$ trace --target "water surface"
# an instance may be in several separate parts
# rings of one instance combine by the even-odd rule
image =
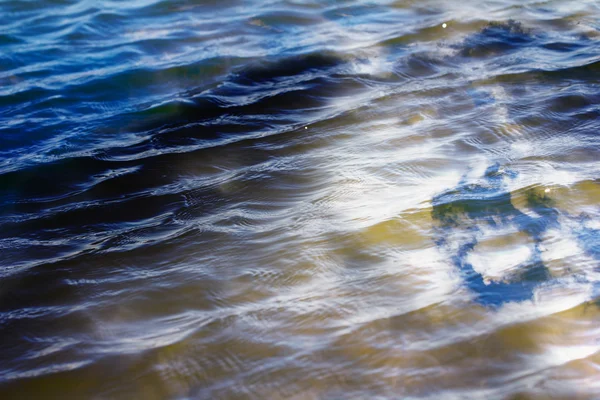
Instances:
[[[596,1],[193,1],[118,1],[54,0],[43,2],[0,0],[0,285],[0,398],[183,399],[325,399],[344,398],[495,399],[600,399],[600,136],[600,7]]]

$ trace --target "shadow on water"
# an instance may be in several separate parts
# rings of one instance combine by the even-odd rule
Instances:
[[[182,178],[209,177],[267,162],[272,159],[272,151],[255,146],[249,138],[261,139],[260,133],[303,133],[304,124],[310,123],[311,114],[325,111],[331,98],[353,87],[334,71],[344,63],[339,57],[326,53],[318,53],[272,61],[241,69],[218,87],[182,102],[169,103],[137,113],[131,119],[138,121],[130,127],[140,139],[131,145],[107,147],[93,155],[65,158],[0,175],[0,214],[3,238],[30,236],[45,240],[66,235],[99,232],[126,224],[140,224],[164,213],[175,213],[182,208],[194,208],[204,212],[214,211],[225,203],[235,202],[235,198],[227,200],[222,190],[208,179],[206,184],[191,187],[181,182]]]
[[[159,148],[193,144],[208,140],[215,140],[257,132],[265,132],[297,126],[307,122],[312,114],[326,109],[330,100],[344,91],[349,91],[362,87],[349,79],[345,79],[342,73],[343,59],[332,53],[315,53],[307,55],[290,57],[282,60],[263,61],[255,65],[239,69],[217,87],[185,99],[155,107],[134,115],[134,119],[143,119],[142,124],[134,124],[133,129],[151,134],[147,140],[138,144],[133,151],[138,152],[147,147]]]
[[[557,226],[558,211],[552,207],[552,200],[534,189],[529,189],[525,194],[528,208],[536,213],[539,217],[532,217],[515,208],[511,200],[511,194],[503,188],[503,178],[514,178],[512,171],[505,171],[498,163],[487,169],[482,183],[472,184],[461,182],[458,187],[436,196],[433,201],[432,218],[439,223],[435,242],[441,247],[451,251],[451,259],[460,272],[467,287],[476,293],[477,301],[487,306],[499,306],[508,302],[532,299],[535,287],[551,278],[549,272],[542,261],[540,247],[543,233],[550,227]],[[487,282],[482,273],[478,272],[468,260],[468,256],[478,244],[483,228],[497,229],[511,224],[534,240],[533,255],[524,263],[518,266],[518,271],[507,280]],[[455,232],[463,231],[462,240],[453,236]],[[458,244],[450,242],[458,240]]]
[[[362,86],[344,77],[340,68],[344,62],[336,55],[318,53],[265,62],[241,69],[218,87],[180,102],[163,105],[129,116],[129,120],[142,121],[126,127],[141,139],[127,146],[110,145],[96,154],[58,159],[42,165],[34,165],[0,175],[0,242],[8,249],[1,263],[11,272],[4,277],[0,287],[1,345],[3,365],[0,376],[4,391],[39,394],[31,383],[37,377],[20,374],[36,358],[41,366],[76,359],[89,361],[93,350],[68,346],[48,358],[42,354],[47,342],[32,346],[31,340],[71,337],[76,343],[93,341],[96,326],[93,315],[118,308],[131,308],[131,317],[151,320],[159,313],[176,316],[190,308],[210,309],[218,306],[221,281],[213,277],[210,265],[197,260],[212,260],[215,247],[226,253],[228,244],[239,245],[229,236],[237,234],[203,219],[236,209],[241,213],[254,207],[260,216],[263,208],[275,209],[283,207],[290,201],[287,194],[301,179],[287,179],[284,172],[269,164],[278,154],[257,141],[264,136],[246,136],[262,132],[292,135],[312,135],[303,129],[314,114],[326,111],[332,98]],[[189,280],[193,298],[182,300],[182,292],[172,293],[168,287]],[[139,282],[163,274],[162,285],[142,285],[132,289],[127,276]],[[278,178],[293,186],[289,191],[278,188]],[[238,189],[226,189],[223,184],[238,181]],[[189,270],[177,272],[178,263]],[[255,173],[251,168],[263,164]],[[165,296],[159,304],[153,300]],[[186,275],[176,280],[173,275]]]
[[[92,155],[69,157],[27,167],[0,175],[0,239],[12,243],[3,263],[16,265],[35,260],[37,264],[57,259],[51,254],[76,252],[92,245],[92,251],[108,251],[125,243],[142,244],[156,232],[175,230],[195,219],[232,207],[244,199],[240,192],[223,191],[221,176],[238,173],[246,168],[270,162],[274,156],[271,151],[246,138],[261,139],[262,133],[307,134],[302,128],[311,121],[311,115],[326,111],[332,97],[363,86],[351,83],[342,73],[343,59],[332,53],[324,52],[259,62],[239,69],[219,86],[188,99],[151,108],[127,118],[136,122],[128,127],[140,139],[129,145],[112,144]],[[263,177],[259,174],[244,185],[257,185]]]
[[[515,302],[533,299],[535,288],[551,279],[551,274],[541,257],[543,236],[548,229],[559,227],[559,217],[578,221],[574,232],[580,246],[593,258],[600,259],[598,243],[600,230],[586,226],[585,217],[575,218],[559,210],[549,194],[539,187],[531,187],[519,193],[510,194],[503,182],[516,177],[515,173],[497,163],[488,168],[482,179],[475,183],[469,182],[465,177],[456,187],[438,195],[433,200],[432,217],[436,224],[435,240],[438,246],[448,252],[464,283],[476,295],[476,301],[486,306],[497,307],[509,302]],[[572,125],[574,117],[582,121],[597,117],[597,111],[591,111],[591,105],[596,103],[596,95],[574,84],[573,89],[563,88],[563,92],[548,99],[542,97],[537,104],[523,104],[518,107],[505,108],[493,94],[484,90],[486,83],[493,87],[502,84],[499,92],[512,92],[516,94],[540,84],[563,81],[584,82],[588,86],[597,80],[598,62],[591,62],[584,65],[550,70],[530,70],[523,72],[498,75],[480,82],[485,85],[467,91],[475,107],[485,107],[493,113],[497,107],[504,108],[497,114],[503,123],[517,122],[525,130],[532,114],[551,120],[546,125],[553,131],[545,132],[542,128],[527,133],[533,137],[555,131],[555,136],[564,135],[564,129],[557,129],[557,121],[568,120]],[[529,28],[518,22],[510,20],[506,22],[492,22],[475,34],[470,35],[456,47],[464,62],[476,58],[499,57],[528,48],[541,46],[554,52],[575,52],[591,39],[577,36],[577,42],[573,44],[558,42],[551,36]],[[518,233],[526,235],[533,244],[530,258],[514,268],[507,277],[497,280],[490,280],[472,264],[472,256],[480,242],[489,231],[494,235],[512,227]],[[524,197],[527,212],[515,208],[515,195]],[[590,135],[585,130],[580,135]]]
[[[505,22],[492,22],[477,33],[469,36],[460,44],[460,55],[464,57],[476,58],[480,58],[498,55],[507,55],[515,51],[533,44],[536,40],[536,38],[531,30],[526,28],[520,23],[513,20]]]

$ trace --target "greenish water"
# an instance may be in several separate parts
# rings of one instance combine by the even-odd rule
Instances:
[[[600,163],[600,7],[595,1],[320,1],[47,1],[0,1],[0,233],[0,398],[22,399],[356,399],[360,398],[469,399],[600,399]]]

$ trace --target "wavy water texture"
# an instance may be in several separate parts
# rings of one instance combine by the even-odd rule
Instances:
[[[111,1],[55,0],[44,2],[0,0],[0,252],[0,398],[6,398],[223,399],[417,398],[446,399],[591,399],[600,397],[600,163],[600,23],[600,8],[595,1],[319,1]]]

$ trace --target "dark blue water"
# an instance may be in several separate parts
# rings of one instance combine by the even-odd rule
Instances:
[[[600,6],[595,1],[418,1],[221,1],[53,1],[43,2],[0,0],[0,398],[186,399],[301,399],[356,398],[532,399],[600,397],[600,274]]]

